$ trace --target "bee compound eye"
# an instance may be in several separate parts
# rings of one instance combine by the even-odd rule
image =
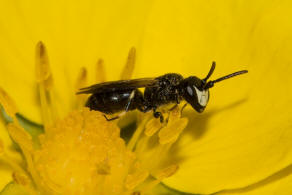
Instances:
[[[193,89],[189,86],[187,86],[187,91],[190,96],[193,96],[194,94]]]

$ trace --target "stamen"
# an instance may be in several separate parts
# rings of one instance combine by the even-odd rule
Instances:
[[[47,89],[51,87],[52,85],[52,77],[49,63],[48,56],[46,49],[43,43],[39,41],[36,47],[36,81],[39,83],[44,83],[45,88]]]
[[[32,157],[33,147],[32,139],[30,135],[21,127],[18,125],[14,123],[10,123],[7,125],[7,129],[9,133],[12,138],[19,146],[20,147],[25,158],[26,159],[27,169],[30,173],[35,182],[39,180],[39,176],[35,169],[33,165]],[[9,163],[16,169],[20,172],[24,173],[24,171],[15,163],[11,164],[12,163]],[[41,185],[43,184],[38,184]]]
[[[179,167],[177,166],[179,165],[172,165],[170,166],[165,168],[159,171],[157,175],[156,174],[156,178],[157,179],[153,178],[145,182],[143,183],[145,183],[141,189],[140,190],[141,193],[144,194],[145,194],[159,184],[164,179],[171,176],[176,173]]]
[[[36,171],[33,161],[32,154],[29,152],[24,148],[20,146],[23,154],[26,160],[27,165],[27,169],[31,176],[35,182],[36,186],[40,189],[39,190],[43,191],[44,189],[47,193],[49,191],[48,187],[43,183],[37,182],[40,181],[41,181],[39,173]]]
[[[87,78],[87,71],[85,67],[82,67],[80,70],[75,86],[75,89],[78,90],[83,87],[86,86]]]
[[[96,81],[97,83],[101,83],[106,81],[106,77],[104,63],[103,59],[99,59],[96,65]]]
[[[172,165],[167,167],[162,170],[160,170],[156,176],[156,177],[158,180],[162,180],[166,178],[171,176],[176,173],[179,168],[179,166],[177,165]]]
[[[146,179],[149,175],[149,173],[147,171],[139,170],[134,173],[127,176],[126,180],[125,185],[127,189],[132,190]]]
[[[145,181],[144,184],[139,190],[141,193],[142,194],[147,194],[147,192],[148,192],[160,183],[161,181],[157,179],[153,178],[150,179]]]
[[[7,125],[7,129],[9,133],[12,138],[20,147],[25,149],[30,152],[34,149],[33,148],[32,137],[22,128],[14,123],[10,123]]]
[[[36,80],[38,84],[40,97],[42,116],[45,128],[46,129],[49,125],[53,123],[53,113],[51,91],[53,85],[53,81],[51,72],[49,64],[48,55],[45,47],[43,43],[39,42],[36,47]]]
[[[0,87],[0,103],[3,107],[5,111],[10,117],[14,118],[16,113],[18,112],[17,106],[16,105],[12,98],[6,93],[6,91]]]
[[[32,188],[30,177],[29,179],[28,175],[21,173],[17,172],[13,172],[12,176],[14,181],[16,184],[20,184],[24,189],[27,193],[28,194],[35,195],[39,194]]]
[[[159,119],[155,118],[152,119],[146,124],[144,133],[149,137],[156,133],[158,130],[162,128],[162,125]]]
[[[15,182],[18,184],[25,186],[29,185],[31,182],[27,175],[19,173],[20,172],[13,172],[12,176]]]
[[[14,171],[19,172],[25,174],[26,172],[19,164],[15,162],[15,159],[11,157],[4,151],[3,150],[1,154],[0,152],[0,158],[1,162],[5,163],[11,167]]]
[[[133,46],[129,51],[127,61],[124,67],[120,77],[122,81],[123,80],[127,80],[131,78],[134,70],[134,67],[136,59],[136,50]]]
[[[150,171],[152,174],[157,173],[155,174],[161,173],[160,178],[166,177],[171,175],[170,173],[174,174],[175,170],[177,169],[177,165],[173,166],[172,169],[165,169],[162,173],[161,168],[165,162],[162,161],[168,154],[169,149],[174,142],[176,141],[180,134],[186,126],[188,122],[188,118],[181,118],[181,112],[178,106],[171,110],[166,118],[168,122],[163,124],[157,119],[153,118],[146,122],[144,130],[144,134],[137,142],[136,146],[134,150],[137,157],[142,164],[145,169]],[[149,183],[149,188],[153,185],[157,185],[158,181],[154,181]],[[139,128],[143,128],[141,125]],[[160,132],[157,134],[158,130]],[[161,175],[164,174],[164,176]]]
[[[0,154],[1,156],[4,152],[4,145],[2,140],[0,138]]]
[[[145,151],[147,151],[147,148],[149,144],[149,140],[156,132],[162,128],[162,124],[159,119],[156,118],[152,118],[146,123],[144,133],[145,135],[140,138],[139,141],[136,146],[135,151],[136,155],[139,157],[144,155],[145,157]],[[151,145],[153,145],[152,143]]]
[[[14,159],[8,155],[4,148],[4,144],[2,140],[0,138],[0,160],[10,166],[15,172],[19,172],[24,174],[25,172],[23,168],[18,164],[14,161],[16,160]]]
[[[29,177],[27,172],[23,168],[20,164],[15,161],[15,158],[11,157],[9,154],[4,151],[4,146],[2,140],[0,140],[0,160],[4,163],[5,163],[11,167],[13,171],[13,175],[12,176],[15,182],[18,184],[22,185],[27,192],[29,192],[29,194],[36,195],[36,192],[32,189],[30,177]],[[10,134],[13,139],[18,143],[19,141],[25,144],[19,145],[22,150],[27,152],[23,153],[26,159],[28,159],[27,151],[32,149],[32,144],[28,142],[29,138],[29,135],[23,130],[24,131],[19,131],[18,126],[13,123],[9,123],[8,127],[7,127]],[[27,162],[28,166],[30,166],[28,160]]]
[[[182,119],[178,119],[172,122],[168,123],[168,125],[162,129],[159,133],[159,143],[163,145],[168,143],[172,143],[176,141],[180,134],[187,125],[188,123],[188,119],[186,118],[180,118]]]
[[[129,142],[127,146],[127,149],[131,151],[133,150],[139,138],[145,127],[146,122],[150,119],[148,118],[152,116],[150,115],[146,116],[145,117],[138,125],[138,128],[137,129],[134,133]]]
[[[75,87],[75,91],[77,91],[81,88],[85,86],[86,86],[87,80],[87,71],[85,67],[84,67],[82,68],[81,68],[80,72],[76,81]],[[75,96],[76,97],[75,108],[78,109],[84,106],[85,103],[87,98],[87,95],[83,94],[79,94],[81,95]]]

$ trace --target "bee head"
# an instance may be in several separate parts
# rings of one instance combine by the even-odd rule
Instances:
[[[183,80],[181,88],[182,88],[182,96],[196,111],[200,113],[203,112],[209,100],[209,89],[213,87],[215,83],[219,82],[226,79],[242,74],[249,72],[246,70],[239,71],[222,77],[218,79],[212,81],[208,81],[208,80],[214,71],[215,69],[216,64],[217,63],[213,62],[210,70],[206,77],[203,79],[199,79],[199,78],[195,76],[191,76]]]
[[[202,80],[195,76],[191,76],[187,78],[182,82],[183,84],[182,91],[183,89],[182,95],[185,100],[198,112],[200,113],[203,112],[209,100],[209,89],[204,89],[205,84],[207,84]]]

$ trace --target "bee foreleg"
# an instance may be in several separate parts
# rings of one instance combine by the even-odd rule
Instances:
[[[182,113],[184,109],[187,105],[187,103],[185,103],[181,109],[181,116],[182,114]]]
[[[156,109],[153,109],[153,116],[156,118],[160,118],[160,122],[163,123],[164,119],[164,118],[161,112],[156,112]]]
[[[174,106],[169,109],[169,111],[173,111],[178,105],[179,104],[175,104]]]

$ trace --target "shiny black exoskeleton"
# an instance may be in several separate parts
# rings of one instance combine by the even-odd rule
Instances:
[[[203,112],[209,100],[209,88],[213,87],[215,83],[248,72],[245,70],[236,72],[212,81],[207,81],[212,74],[215,68],[215,63],[214,61],[207,76],[203,79],[193,76],[191,76],[185,79],[179,74],[173,73],[168,74],[155,78],[150,78],[127,80],[123,80],[110,82],[106,82],[94,85],[82,89],[76,94],[92,94],[87,101],[86,106],[92,110],[96,110],[108,114],[112,114],[123,111],[127,112],[128,111],[137,109],[142,112],[146,112],[153,110],[154,117],[159,118],[162,123],[163,121],[163,117],[161,113],[156,111],[158,107],[171,103],[179,104],[183,100],[190,104],[199,113]],[[145,88],[144,94],[137,88]],[[108,119],[106,120],[113,120],[119,118],[117,115],[116,117]]]
[[[87,101],[86,106],[90,108],[92,110],[97,110],[106,114],[113,114],[117,112],[125,110],[126,111],[138,109],[141,111],[144,111],[144,101],[142,92],[137,89],[131,90],[126,89],[122,89],[118,90],[111,92],[104,92],[95,93],[89,97]],[[131,97],[132,92],[134,94],[132,98]]]

